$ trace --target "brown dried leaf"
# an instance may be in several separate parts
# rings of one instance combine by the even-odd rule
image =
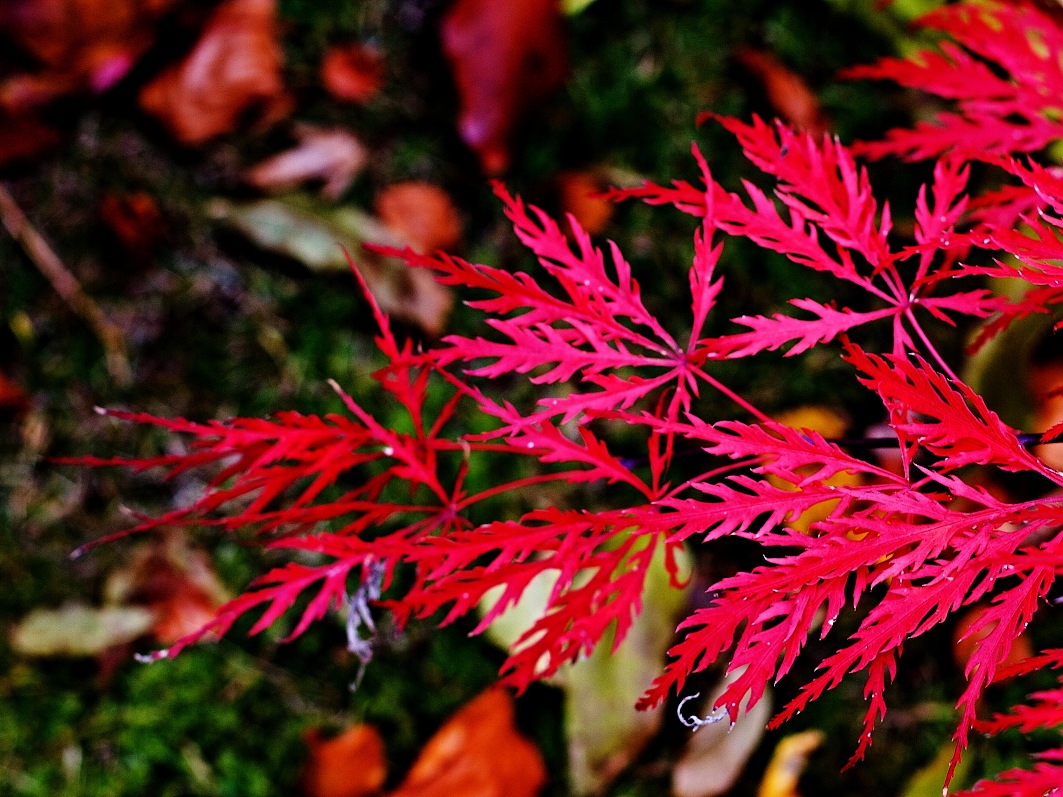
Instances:
[[[362,104],[367,103],[377,95],[384,81],[384,63],[383,54],[375,47],[359,44],[348,44],[331,47],[326,53],[321,64],[321,80],[326,90],[334,97],[341,100]]]
[[[276,0],[227,0],[214,13],[193,50],[180,64],[172,66],[143,88],[140,95],[141,108],[161,121],[178,141],[187,145],[196,145],[235,129],[243,116],[252,109],[258,109],[266,116],[273,117],[286,110],[287,104],[281,73],[283,54],[277,39]]]
[[[57,609],[34,609],[11,631],[11,649],[25,656],[68,656],[73,657],[98,655],[113,647],[131,642],[149,632],[155,617],[148,608],[131,606],[91,607],[76,603],[69,603]]]
[[[784,737],[776,747],[757,793],[757,797],[799,797],[798,784],[801,775],[807,765],[808,757],[824,742],[825,736],[820,730],[810,730]]]
[[[100,202],[99,211],[101,220],[117,241],[128,258],[138,265],[145,265],[167,233],[167,225],[157,204],[151,195],[141,190],[124,194],[105,194]]]
[[[299,144],[293,148],[273,156],[248,170],[243,177],[248,183],[266,192],[275,193],[288,191],[308,181],[323,181],[322,195],[337,200],[366,165],[367,155],[364,145],[348,131],[338,128],[320,128],[308,125],[298,125],[295,131]]]
[[[769,103],[781,119],[816,136],[821,136],[830,130],[830,121],[822,111],[817,95],[812,91],[802,77],[787,67],[771,53],[746,47],[736,53],[736,61],[761,82]]]
[[[437,282],[428,270],[408,268],[400,259],[384,257],[363,248],[363,244],[402,247],[406,243],[376,218],[353,207],[325,205],[320,201],[294,195],[239,204],[220,199],[213,200],[207,208],[210,215],[240,232],[257,245],[301,262],[313,271],[350,271],[344,248],[352,254],[381,308],[394,317],[414,323],[432,338],[442,333],[453,302],[450,290]]]
[[[491,689],[477,697],[456,713],[427,743],[405,780],[389,797],[532,797],[546,781],[545,764],[537,748],[515,730],[512,698],[502,689]]]
[[[507,168],[510,158],[510,144],[515,129],[523,117],[562,83],[567,72],[567,59],[561,13],[556,0],[459,0],[447,10],[442,25],[443,50],[450,63],[460,98],[459,130],[464,142],[478,154],[483,170],[489,174],[499,174]]]
[[[23,387],[0,372],[0,419],[19,417],[30,408],[30,397]]]
[[[375,211],[380,220],[415,250],[422,253],[453,249],[460,243],[462,231],[459,213],[449,195],[439,186],[424,181],[408,181],[388,186],[377,195],[375,202]]]
[[[34,112],[62,96],[79,91],[80,82],[68,74],[56,71],[49,71],[36,74],[16,74],[0,81],[0,109],[15,120],[26,114]]]
[[[68,85],[70,91],[84,86],[100,92],[116,83],[153,42],[155,22],[174,4],[174,0],[142,0],[138,2],[107,0],[4,0],[0,5],[0,31],[49,70],[49,80]]]
[[[378,731],[374,727],[358,723],[333,738],[324,739],[318,729],[312,729],[307,732],[305,738],[309,751],[308,759],[303,773],[301,790],[304,797],[365,797],[379,790],[386,779],[386,762],[384,746]]]
[[[199,629],[215,616],[217,608],[230,597],[214,571],[210,558],[204,551],[190,546],[184,534],[174,530],[136,548],[126,566],[110,574],[104,591],[109,604],[134,604],[148,608],[156,617],[150,631],[160,644],[169,644]]]
[[[607,187],[599,174],[593,171],[576,171],[561,173],[556,180],[561,208],[564,213],[572,215],[580,226],[590,235],[598,235],[606,228],[612,217],[615,207],[613,202],[600,195]]]
[[[734,725],[724,722],[702,726],[690,737],[672,773],[672,797],[714,797],[728,792],[737,781],[750,757],[758,746],[771,715],[772,695],[769,690],[747,713],[748,699],[743,700],[739,708],[739,718]],[[708,713],[726,687],[740,676],[744,668],[730,674],[701,704],[698,713]]]

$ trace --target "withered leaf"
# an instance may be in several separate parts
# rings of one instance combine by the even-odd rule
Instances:
[[[239,231],[258,246],[294,259],[315,271],[350,271],[345,251],[351,253],[378,303],[388,314],[416,325],[434,338],[442,333],[453,302],[451,291],[436,281],[427,270],[409,268],[399,260],[381,256],[362,247],[367,243],[401,248],[407,243],[376,218],[356,208],[325,205],[319,200],[293,195],[247,203],[235,203],[222,199],[212,200],[207,211],[218,220]]]
[[[101,198],[99,209],[100,218],[114,237],[127,257],[136,264],[142,265],[148,262],[156,248],[165,236],[168,227],[155,200],[148,192],[134,191],[125,194],[108,193]]]
[[[29,409],[31,402],[30,397],[23,387],[0,372],[0,420],[19,416]]]
[[[276,0],[227,0],[214,13],[193,50],[182,62],[167,69],[141,91],[140,106],[163,123],[177,141],[187,145],[196,145],[235,129],[241,118],[254,107],[267,116],[278,115],[287,103],[281,73],[283,54],[277,38]]]
[[[612,217],[616,205],[608,199],[600,196],[607,186],[600,175],[590,170],[564,172],[556,178],[559,202],[564,213],[572,215],[581,228],[591,235],[598,235],[605,229]]]
[[[366,103],[373,99],[380,90],[384,79],[384,62],[383,55],[379,49],[368,45],[359,44],[336,45],[327,51],[321,64],[321,78],[323,86],[334,97],[341,100],[362,104]]]
[[[775,749],[757,793],[757,797],[799,797],[798,784],[801,775],[807,765],[809,756],[825,741],[825,734],[818,730],[809,730],[784,737],[778,744]]]
[[[309,751],[302,778],[302,792],[305,797],[364,797],[378,791],[383,785],[387,772],[384,745],[379,733],[374,727],[363,724],[355,724],[333,738],[324,738],[319,730],[312,729],[306,733],[305,738]]]
[[[1063,432],[1063,372],[1063,357],[1043,363],[1031,363],[1028,376],[1029,391],[1033,400],[1032,429],[1042,433],[1057,430]],[[1063,446],[1055,442],[1036,447],[1033,452],[1053,468],[1063,469]]]
[[[389,797],[530,797],[536,794],[546,780],[545,764],[537,748],[515,729],[513,701],[507,692],[496,688],[483,693],[463,707],[428,741],[404,781]]]
[[[150,630],[156,641],[162,644],[169,644],[199,629],[214,617],[218,607],[228,599],[228,592],[215,573],[209,556],[200,549],[191,547],[182,532],[171,530],[136,548],[125,566],[110,573],[105,588],[107,603],[119,605],[132,604],[150,609],[154,618]]]
[[[786,66],[772,53],[751,48],[745,48],[736,53],[736,60],[762,83],[769,104],[781,119],[818,137],[829,131],[831,123],[822,110],[819,99],[801,76]]]
[[[101,92],[119,80],[155,39],[155,22],[174,5],[174,0],[143,0],[137,2],[106,0],[5,0],[0,5],[0,31],[49,70],[48,78],[54,85],[65,84],[72,90],[84,86]]]
[[[422,253],[453,249],[460,243],[462,230],[459,213],[449,195],[439,186],[423,181],[409,181],[394,184],[383,189],[375,198],[375,210],[381,221],[414,249]]]
[[[726,721],[700,727],[689,739],[672,773],[672,797],[715,797],[729,791],[737,781],[746,764],[760,742],[772,712],[772,696],[769,690],[746,714],[748,701],[743,701],[739,708],[739,717],[733,727]],[[708,713],[726,686],[740,676],[740,671],[734,671],[698,706],[698,711]]]
[[[339,128],[321,128],[308,125],[299,125],[294,130],[299,143],[294,147],[271,157],[248,170],[244,176],[248,183],[270,193],[288,191],[308,181],[319,181],[323,182],[322,195],[335,200],[341,195],[365,166],[367,155],[365,147],[352,133]]]
[[[153,612],[145,607],[129,606],[92,607],[78,603],[69,603],[57,609],[34,609],[12,630],[11,645],[15,652],[29,656],[92,656],[100,654],[112,647],[130,642],[149,632],[155,620]]]
[[[450,63],[460,100],[459,131],[464,142],[478,154],[483,170],[489,174],[500,174],[510,162],[510,146],[513,133],[522,119],[563,82],[567,71],[566,43],[559,6],[556,0],[513,0],[506,2],[491,0],[459,0],[448,9],[442,24],[443,50]]]

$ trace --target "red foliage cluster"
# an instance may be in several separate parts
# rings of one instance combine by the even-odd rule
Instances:
[[[217,472],[200,501],[136,528],[182,523],[258,529],[269,547],[315,553],[324,564],[290,564],[270,572],[226,606],[207,628],[169,648],[171,654],[208,632],[225,632],[245,611],[264,609],[252,633],[275,622],[305,590],[312,594],[292,634],[349,600],[355,635],[367,601],[389,587],[398,568],[413,568],[412,587],[378,602],[400,621],[441,615],[446,623],[493,599],[480,628],[517,600],[534,577],[549,571],[558,579],[543,613],[504,666],[509,682],[524,685],[594,647],[611,626],[621,640],[639,606],[645,575],[655,551],[732,535],[763,546],[767,563],[712,585],[713,601],[686,619],[670,663],[642,700],[649,707],[680,691],[690,675],[725,655],[735,676],[717,703],[721,717],[789,671],[811,634],[830,641],[837,617],[860,606],[857,625],[774,721],[783,722],[851,674],[864,673],[868,708],[854,760],[864,755],[906,642],[977,601],[989,606],[970,630],[982,640],[964,668],[968,685],[958,697],[957,760],[971,730],[1052,726],[1063,721],[1063,691],[1044,691],[1014,714],[979,723],[975,703],[994,678],[1063,665],[1063,649],[1004,666],[1016,638],[1033,618],[1063,567],[1063,497],[1063,474],[1047,465],[956,375],[933,344],[933,325],[986,320],[992,332],[1031,312],[1055,312],[1063,301],[1063,177],[1031,160],[1013,159],[1063,137],[1054,99],[1063,93],[1063,28],[1030,4],[946,6],[925,21],[953,37],[936,52],[855,70],[854,74],[892,79],[959,101],[956,112],[859,149],[874,156],[941,157],[917,199],[914,241],[896,243],[888,206],[876,201],[867,175],[844,145],[775,124],[720,119],[753,164],[777,182],[772,196],[747,183],[744,197],[720,186],[696,149],[701,180],[615,192],[616,196],[675,206],[697,218],[688,315],[660,321],[647,308],[628,264],[615,244],[599,250],[573,220],[571,239],[545,214],[496,189],[519,238],[538,258],[542,273],[514,273],[440,254],[403,253],[411,266],[431,269],[441,282],[473,292],[491,334],[473,338],[454,335],[424,352],[397,341],[378,308],[379,346],[390,362],[375,379],[407,416],[403,428],[388,428],[341,390],[347,414],[317,417],[293,413],[204,424],[116,412],[112,415],[193,436],[191,452],[121,463],[175,473],[210,465]],[[787,357],[834,343],[857,380],[879,396],[899,441],[903,473],[891,473],[811,431],[775,423],[713,376],[713,363],[785,348]],[[735,332],[710,337],[705,325],[724,285],[714,270],[727,238],[743,238],[867,292],[867,306],[840,308],[796,296],[790,312],[734,318]],[[548,483],[608,483],[611,503],[599,509],[552,506],[482,523],[494,497]],[[975,787],[978,794],[1040,794],[1063,781],[1063,746],[1027,769]],[[1049,497],[1011,502],[970,483],[961,469],[973,465],[1040,476]],[[981,215],[968,217],[968,163],[976,158],[1004,167],[1022,183],[1003,200],[981,201]],[[504,456],[525,459],[533,475],[474,493],[465,486],[470,468]],[[648,454],[644,468],[618,455],[600,432],[616,420],[643,431]],[[530,408],[492,397],[490,380],[523,373],[547,395]],[[698,418],[693,400],[704,390],[720,391],[734,401],[742,420]],[[713,467],[674,484],[673,458],[679,445],[704,449]],[[986,274],[1025,279],[1030,291],[1017,302],[978,286]],[[870,352],[855,341],[866,324],[890,325],[890,350]],[[966,265],[977,249],[1007,251],[1022,264]],[[810,507],[831,507],[806,535],[787,526]],[[454,427],[473,410],[485,417],[474,434]],[[1021,228],[1001,220],[1037,206]],[[830,479],[843,471],[863,478],[842,484]],[[1059,425],[1043,434],[1045,442],[1063,433]],[[338,483],[355,485],[323,498]]]

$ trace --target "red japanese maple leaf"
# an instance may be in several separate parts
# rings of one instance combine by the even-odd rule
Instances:
[[[469,307],[485,316],[481,335],[452,335],[424,351],[398,341],[368,292],[387,365],[374,374],[379,390],[405,414],[398,429],[381,422],[364,399],[337,390],[344,412],[201,423],[120,412],[111,415],[193,437],[186,453],[89,463],[163,469],[171,477],[197,467],[211,474],[198,501],[130,529],[143,532],[166,522],[255,530],[266,547],[314,552],[316,564],[289,563],[266,574],[221,610],[210,626],[170,647],[171,654],[208,632],[223,633],[246,611],[260,609],[252,634],[277,621],[304,592],[311,596],[293,627],[293,637],[332,608],[349,605],[350,649],[368,656],[361,626],[386,609],[401,623],[424,617],[445,623],[481,607],[480,631],[518,599],[535,577],[548,572],[555,583],[543,614],[512,650],[503,672],[520,686],[591,650],[612,628],[619,644],[638,610],[648,569],[657,551],[738,536],[764,548],[765,563],[712,584],[712,601],[683,621],[670,661],[641,701],[651,707],[682,690],[690,675],[723,658],[732,675],[711,716],[733,718],[789,672],[813,635],[832,646],[814,676],[772,722],[783,722],[850,676],[863,677],[868,704],[854,760],[864,755],[903,657],[903,646],[977,601],[988,606],[970,632],[981,636],[957,698],[956,761],[976,720],[978,698],[997,675],[1063,663],[1058,649],[1002,669],[1017,636],[1033,618],[1063,566],[1063,476],[1026,449],[1031,438],[1006,425],[935,348],[935,325],[986,322],[990,331],[1030,312],[1057,312],[1063,300],[1063,178],[1051,168],[1014,155],[1036,152],[1063,132],[1050,107],[1063,85],[1057,53],[1063,39],[1053,19],[1032,5],[962,4],[942,9],[924,21],[954,38],[937,53],[853,71],[856,75],[891,78],[958,101],[958,112],[860,149],[867,153],[942,158],[916,198],[912,238],[899,241],[864,169],[838,140],[804,135],[782,124],[717,118],[737,138],[748,160],[775,182],[770,192],[747,181],[741,195],[717,183],[700,151],[693,151],[700,180],[614,192],[614,196],[672,205],[696,217],[686,306],[665,320],[649,312],[632,269],[616,245],[597,246],[572,218],[570,240],[547,214],[496,188],[517,236],[539,261],[534,272],[514,272],[445,255],[401,253],[412,267],[432,269],[438,279],[470,293]],[[717,364],[782,349],[791,357],[828,346],[881,402],[905,465],[897,474],[814,432],[773,421],[717,377]],[[728,239],[738,237],[854,288],[866,298],[854,307],[789,296],[787,312],[736,315],[723,334],[707,335],[708,319],[726,293],[715,269]],[[1006,226],[1000,212],[992,225],[968,226],[968,160],[988,157],[1019,179],[1022,189],[987,201],[1029,214],[1024,228]],[[979,794],[1041,794],[1059,776],[1063,748],[975,790]],[[967,478],[972,468],[1025,473],[1041,481],[1046,496],[1029,502],[996,497]],[[1057,725],[1063,718],[1056,689],[981,727],[991,731]],[[526,475],[473,492],[467,474],[517,457]],[[987,275],[1025,280],[1029,289],[1019,301],[993,295],[979,283]],[[609,434],[617,422],[642,435],[646,456],[620,455]],[[701,390],[716,390],[734,402],[730,418],[699,417]],[[535,490],[535,509],[499,515],[500,496]],[[589,483],[610,487],[594,505],[571,506],[566,491]],[[496,381],[517,376],[535,387],[532,402],[505,396]],[[868,324],[889,325],[891,343],[885,352],[871,351],[862,333]],[[1012,254],[1020,263],[968,264],[977,249]],[[680,449],[703,453],[703,469],[674,467]],[[842,612],[854,612],[855,631],[844,637],[834,630]],[[822,520],[801,526],[796,520],[813,508]],[[393,576],[401,567],[411,572],[402,590]]]

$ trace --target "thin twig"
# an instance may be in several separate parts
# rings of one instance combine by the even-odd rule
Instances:
[[[56,292],[76,314],[86,322],[103,346],[107,368],[112,378],[123,387],[132,381],[132,373],[126,352],[125,340],[122,330],[108,318],[95,302],[85,292],[72,273],[67,269],[42,235],[32,226],[24,213],[5,186],[0,183],[0,221],[38,269],[49,281]]]

